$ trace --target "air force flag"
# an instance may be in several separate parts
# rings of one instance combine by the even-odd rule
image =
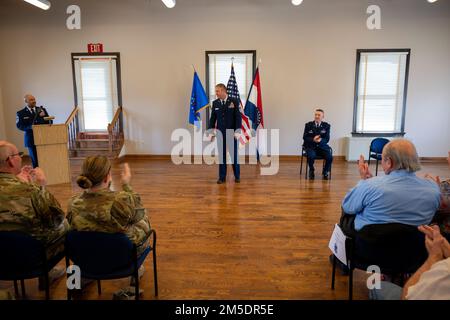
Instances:
[[[190,103],[189,122],[191,125],[195,125],[200,128],[200,122],[201,120],[200,115],[200,111],[209,106],[209,101],[199,78],[196,71],[194,74],[193,83]]]

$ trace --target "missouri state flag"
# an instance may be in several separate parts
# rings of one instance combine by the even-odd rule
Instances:
[[[206,93],[198,76],[197,72],[194,72],[193,84],[192,88],[190,104],[189,121],[190,125],[195,125],[200,128],[200,123],[201,119],[200,115],[200,111],[209,106],[209,101],[207,97]]]
[[[246,114],[252,122],[252,129],[256,130],[260,128],[264,128],[264,122],[261,89],[260,79],[259,66],[256,70],[252,85],[250,89],[247,101],[244,109]]]

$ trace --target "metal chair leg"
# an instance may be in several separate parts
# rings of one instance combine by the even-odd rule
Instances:
[[[46,300],[50,300],[50,292],[49,288],[50,284],[49,283],[49,279],[48,272],[44,274],[45,290],[45,298]]]
[[[158,295],[158,285],[157,270],[156,245],[156,232],[153,232],[153,266],[154,278],[155,294],[156,298]]]
[[[376,164],[376,175],[377,177],[378,169],[378,163],[379,161],[377,157]]]
[[[306,155],[306,159],[305,172],[305,180],[309,179],[308,178],[308,171],[309,169],[308,158]]]
[[[302,152],[301,159],[300,173],[300,177],[302,175],[303,165],[303,154]]]
[[[21,286],[22,298],[24,298],[26,296],[25,287],[24,279],[21,279],[20,282],[21,282]]]
[[[17,280],[14,280],[14,288],[15,296],[17,297],[19,296],[18,285]]]
[[[136,271],[134,276],[135,278],[135,300],[139,300],[139,278],[138,271]]]
[[[349,269],[349,281],[348,286],[349,284],[348,292],[349,296],[348,297],[349,301],[352,301],[353,299],[353,272],[354,270],[352,266],[351,261],[350,262],[348,265]]]
[[[336,258],[333,254],[332,263],[332,276],[331,289],[334,290],[335,288],[335,282],[336,266]]]
[[[101,295],[102,293],[101,284],[101,280],[97,280],[97,285],[98,295]]]
[[[70,262],[68,257],[66,255],[65,260],[66,270],[67,271],[70,265]],[[70,291],[69,286],[65,285],[67,286],[67,300],[71,300],[71,289]],[[69,277],[69,275],[66,271],[66,281],[66,283]]]
[[[134,270],[133,275],[135,279],[135,300],[139,300],[139,269],[137,261],[138,257],[137,252],[137,248],[135,244],[133,247],[133,258]]]

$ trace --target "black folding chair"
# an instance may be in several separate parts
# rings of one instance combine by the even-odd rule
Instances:
[[[353,297],[353,273],[355,269],[367,270],[369,266],[375,265],[379,267],[382,273],[403,279],[405,275],[414,273],[425,261],[428,255],[425,246],[425,236],[414,226],[396,223],[389,224],[376,224],[366,226],[357,233],[355,237],[346,237],[346,244],[347,266],[349,270],[348,297],[351,301]],[[331,290],[334,290],[337,259],[333,254]]]
[[[308,172],[309,168],[308,163],[308,159],[306,151],[304,147],[302,146],[301,158],[300,175],[300,176],[302,175],[303,167],[303,161],[304,157],[306,159],[305,178],[306,179],[308,179]],[[325,167],[325,159],[323,156],[317,155],[316,156],[315,160],[323,160],[323,170]],[[332,169],[330,167],[329,178],[331,181]],[[331,152],[332,156],[333,154],[333,150],[330,146]]]
[[[371,141],[369,152],[368,163],[369,167],[370,165],[371,158],[376,160],[376,176],[378,172],[378,162],[382,160],[382,152],[384,148],[385,145],[390,142],[388,139],[382,138],[376,138]]]
[[[152,237],[153,243],[138,256],[136,244],[132,243],[124,233],[110,233],[83,231],[71,231],[67,234],[66,243],[66,266],[69,267],[71,261],[80,268],[82,277],[84,278],[97,280],[98,294],[101,295],[101,280],[107,280],[118,279],[133,276],[135,279],[135,299],[139,301],[139,281],[138,270],[151,250],[153,254],[153,266],[154,276],[155,296],[158,296],[157,268],[156,257],[156,232],[152,229],[150,235]],[[68,287],[67,294],[67,298],[71,300],[71,291]]]
[[[9,280],[14,282],[15,295],[19,297],[18,285],[17,281],[20,280],[21,286],[21,294],[23,299],[26,296],[24,280],[40,277],[44,280],[45,296],[46,300],[50,299],[50,288],[48,272],[64,258],[64,248],[60,248],[57,254],[50,258],[46,257],[48,252],[53,252],[55,247],[64,246],[64,236],[56,240],[49,244],[44,243],[23,232],[7,231],[0,231],[0,255],[1,259],[0,268],[0,280]]]

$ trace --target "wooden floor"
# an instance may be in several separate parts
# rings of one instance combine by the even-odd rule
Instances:
[[[160,299],[347,299],[347,278],[338,274],[335,292],[330,289],[331,269],[328,259],[329,254],[328,243],[334,225],[340,216],[340,206],[343,195],[358,182],[356,164],[338,161],[334,164],[331,182],[319,180],[311,182],[299,177],[299,162],[286,160],[281,163],[278,176],[260,176],[258,166],[241,165],[242,179],[241,184],[235,184],[230,171],[226,185],[216,185],[217,167],[204,165],[185,165],[177,166],[166,160],[144,160],[136,159],[130,161],[133,175],[132,186],[140,193],[158,237],[157,247]],[[98,297],[95,285],[87,288],[81,299],[111,299],[113,292],[128,284],[127,280],[103,281],[103,293]],[[80,192],[74,185],[66,184],[49,187],[64,207],[73,192]],[[154,299],[151,261],[149,257],[145,263],[146,271],[143,278],[144,299]],[[365,272],[357,272],[355,283],[355,299],[366,299]],[[446,177],[450,174],[446,163],[438,164],[425,164],[421,173],[431,173]],[[65,278],[51,286],[51,299],[66,299]],[[44,293],[37,291],[37,280],[26,280],[28,299],[43,299]],[[114,179],[118,182],[120,166],[116,164],[113,169]],[[12,283],[2,281],[0,288],[12,288]],[[79,164],[72,164],[74,178],[79,171]]]

